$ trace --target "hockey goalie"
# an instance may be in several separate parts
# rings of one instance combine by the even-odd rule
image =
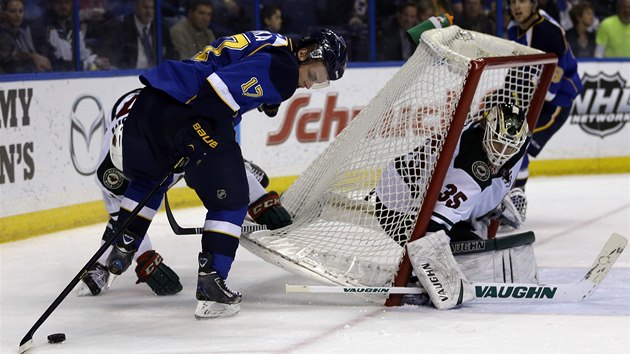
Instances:
[[[427,234],[422,238],[406,244],[417,279],[429,294],[434,305],[439,308],[450,308],[474,298],[472,282],[504,282],[537,283],[536,265],[531,244],[527,244],[500,250],[458,256],[457,262],[453,257],[449,245],[453,245],[456,253],[465,253],[457,249],[457,245],[469,244],[488,238],[487,231],[490,220],[495,219],[514,228],[521,227],[522,219],[509,194],[529,142],[530,134],[523,110],[519,106],[509,103],[500,103],[488,111],[483,118],[465,127],[451,161],[430,221]],[[410,202],[417,199],[410,195],[427,185],[420,172],[421,166],[427,163],[423,158],[437,155],[423,151],[432,147],[429,140],[429,145],[420,146],[409,153],[395,159],[385,168],[381,179],[375,190],[376,208],[375,214],[384,231],[402,246],[414,227],[418,208]]]

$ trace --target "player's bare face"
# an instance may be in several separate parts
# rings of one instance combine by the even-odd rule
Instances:
[[[525,21],[529,20],[534,8],[533,2],[530,0],[510,0],[509,2],[510,6],[510,10],[515,22],[516,22],[520,25],[524,25]]]
[[[302,64],[299,67],[299,72],[298,87],[310,89],[311,88],[322,88],[328,86],[329,82],[327,71],[325,65],[320,61],[313,61],[308,63]]]

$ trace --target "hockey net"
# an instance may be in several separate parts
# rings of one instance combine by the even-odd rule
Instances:
[[[391,286],[396,278],[405,279],[405,271],[409,272],[409,266],[403,262],[405,242],[424,235],[448,165],[464,125],[482,118],[484,112],[500,102],[516,103],[526,110],[531,125],[538,115],[556,63],[555,56],[495,37],[453,27],[425,32],[415,53],[349,125],[283,194],[282,203],[294,218],[293,225],[274,231],[258,231],[242,236],[242,244],[249,250],[272,263],[318,280],[346,286]],[[422,186],[411,192],[390,190],[399,204],[412,218],[392,220],[393,225],[384,225],[376,217],[374,190],[384,177],[384,168],[394,160],[405,163],[401,157],[415,150],[423,163],[408,169],[407,178]],[[383,230],[409,220],[416,225],[396,241]],[[432,146],[428,149],[417,150],[418,146]]]

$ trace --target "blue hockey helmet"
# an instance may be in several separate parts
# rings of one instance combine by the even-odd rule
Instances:
[[[347,62],[347,47],[344,39],[331,30],[327,29],[321,29],[304,36],[301,40],[301,48],[314,43],[318,45],[318,49],[312,50],[309,54],[309,59],[318,59],[323,61],[327,69],[329,80],[337,80],[343,76]]]

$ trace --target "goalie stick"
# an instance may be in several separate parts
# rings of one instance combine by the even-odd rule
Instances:
[[[168,193],[165,193],[164,199],[166,215],[169,223],[173,231],[177,235],[199,235],[203,233],[203,227],[181,227],[175,219],[168,200]],[[242,233],[249,233],[262,230],[267,230],[267,227],[265,225],[253,224],[243,224],[242,227]]]
[[[615,233],[608,240],[583,278],[573,284],[529,284],[507,283],[473,283],[475,290],[475,300],[482,302],[501,302],[506,301],[515,302],[531,301],[544,302],[580,302],[591,296],[610,270],[627,245],[627,239],[620,235]],[[422,287],[355,287],[331,286],[286,285],[286,292],[315,293],[386,294],[417,294],[426,293]]]

